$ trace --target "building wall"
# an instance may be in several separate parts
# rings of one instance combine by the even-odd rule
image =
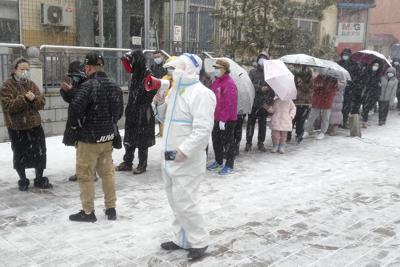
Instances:
[[[323,11],[323,17],[321,21],[320,22],[320,33],[319,44],[322,45],[323,43],[324,37],[328,35],[330,36],[330,41],[334,40],[337,33],[337,20],[338,10],[336,6],[337,5],[332,5]]]
[[[375,8],[370,9],[369,20],[369,34],[392,34],[400,41],[400,18],[399,14],[400,8],[400,0],[377,0]]]
[[[43,44],[76,45],[77,41],[76,9],[75,0],[20,0],[21,16],[22,38],[22,43],[28,46],[39,46]],[[74,22],[72,27],[66,27],[46,26],[41,24],[40,3],[59,5],[66,6],[73,9],[73,20]]]

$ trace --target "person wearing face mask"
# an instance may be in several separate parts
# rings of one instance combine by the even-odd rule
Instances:
[[[368,124],[368,116],[370,111],[374,108],[376,104],[379,99],[381,86],[380,85],[380,81],[381,77],[380,72],[381,61],[376,60],[368,67],[366,71],[364,81],[365,81],[365,85],[363,93],[361,100],[362,106],[362,119],[361,128],[367,128]]]
[[[393,58],[393,64],[392,64],[396,71],[396,76],[397,78],[400,77],[400,58]],[[400,83],[398,83],[398,87],[396,92],[397,102],[397,109],[400,110]]]
[[[381,79],[381,90],[379,100],[379,125],[381,126],[385,124],[388,115],[390,104],[391,106],[394,102],[394,98],[395,99],[398,86],[398,80],[396,76],[396,70],[394,67],[390,67],[386,72],[386,73]]]
[[[25,168],[35,168],[36,177],[34,180],[34,187],[45,189],[52,188],[48,178],[42,175],[46,167],[46,146],[45,135],[41,123],[41,117],[38,111],[43,109],[45,105],[45,98],[37,86],[30,78],[30,64],[25,58],[18,58],[13,63],[11,73],[11,77],[5,81],[0,89],[0,100],[3,111],[4,119],[9,135],[13,152],[13,160],[14,168],[17,172],[19,177],[18,185],[20,191],[27,191],[29,187],[30,182],[25,173]]]
[[[214,82],[212,83],[211,88],[216,96],[217,102],[214,118],[215,117],[214,127],[212,133],[212,140],[215,156],[215,161],[206,167],[210,171],[218,170],[220,175],[226,175],[233,172],[235,155],[236,153],[236,147],[234,138],[235,128],[237,121],[237,111],[238,93],[236,85],[234,81],[230,76],[230,66],[228,62],[219,58],[213,66],[215,70],[213,74],[216,78]],[[226,160],[225,165],[223,163],[225,153]]]
[[[151,65],[150,70],[152,74],[153,77],[160,79],[167,74],[167,70],[164,67],[164,59],[163,55],[161,51],[155,51],[153,54],[154,63]]]
[[[363,86],[362,77],[362,73],[360,64],[355,61],[351,59],[352,51],[350,48],[344,48],[341,54],[341,59],[337,63],[348,71],[350,75],[352,80],[348,82],[346,87],[344,91],[342,111],[343,117],[342,128],[349,129],[348,121],[350,113],[355,114],[359,114],[359,111],[357,109],[357,103],[359,102],[362,91]],[[354,109],[351,107],[355,107]]]
[[[249,72],[249,76],[254,86],[255,90],[255,97],[253,105],[251,114],[249,114],[248,119],[246,131],[246,144],[245,151],[248,152],[252,149],[252,141],[254,133],[256,121],[258,121],[258,149],[263,152],[266,152],[267,150],[264,145],[264,143],[266,136],[266,130],[267,122],[266,124],[268,113],[263,106],[268,105],[272,105],[275,96],[274,92],[270,89],[268,85],[265,81],[264,74],[264,60],[269,60],[269,54],[266,52],[261,52],[257,58],[257,67]]]
[[[145,61],[145,57],[142,51],[137,50],[132,52],[132,60],[131,64],[133,70],[131,84],[129,88],[129,93],[128,102],[125,111],[125,133],[123,142],[125,149],[125,154],[123,158],[123,162],[119,164],[116,168],[117,171],[132,171],[135,151],[138,150],[138,156],[139,162],[137,166],[133,171],[134,176],[135,175],[141,174],[147,171],[148,148],[155,145],[155,119],[152,104],[153,98],[156,92],[154,91],[147,91],[144,87],[144,78],[152,73],[146,68]]]
[[[205,227],[205,221],[200,211],[199,191],[200,183],[205,179],[206,155],[205,151],[214,125],[214,112],[216,104],[215,94],[199,81],[199,74],[202,67],[202,61],[198,56],[191,54],[184,54],[168,64],[175,69],[173,73],[174,86],[171,88],[168,96],[157,94],[154,98],[156,110],[156,115],[160,120],[165,122],[165,132],[163,138],[161,168],[168,200],[174,215],[173,228],[174,236],[172,240],[161,244],[161,248],[165,250],[188,250],[188,260],[197,260],[205,256],[205,252],[208,246],[208,232]]]

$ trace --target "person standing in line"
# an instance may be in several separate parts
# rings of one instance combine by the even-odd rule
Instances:
[[[287,136],[288,132],[292,131],[292,120],[294,119],[296,112],[296,107],[292,100],[282,100],[278,98],[274,101],[273,106],[267,107],[267,111],[272,114],[270,126],[272,131],[271,136],[272,134],[272,142],[273,144],[272,153],[278,153],[285,154],[286,148]]]
[[[154,112],[151,104],[156,91],[146,91],[144,85],[144,80],[146,76],[150,75],[150,71],[146,67],[144,54],[141,50],[137,50],[129,53],[130,61],[133,70],[131,84],[129,88],[129,93],[128,102],[125,111],[125,133],[123,142],[125,149],[125,154],[123,158],[123,162],[119,164],[116,168],[117,171],[133,171],[134,175],[142,174],[147,171],[148,148],[155,145],[155,121]],[[136,149],[138,150],[139,163],[136,169],[133,170],[133,162]]]
[[[213,66],[215,70],[214,76],[217,77],[210,87],[216,96],[217,102],[215,113],[215,118],[214,127],[212,133],[212,139],[215,156],[215,161],[206,167],[210,171],[218,170],[220,175],[226,175],[233,172],[236,147],[234,137],[234,133],[237,120],[237,109],[238,93],[236,85],[234,81],[230,76],[230,66],[228,62],[219,58]],[[223,162],[225,154],[226,159],[225,166]]]
[[[346,87],[347,82],[342,80],[338,80],[338,89],[336,93],[333,101],[333,105],[331,110],[330,121],[330,125],[328,129],[328,135],[333,136],[337,135],[337,130],[340,124],[341,126],[343,122],[343,112],[342,114],[343,107],[344,91]]]
[[[46,101],[44,95],[40,92],[38,87],[30,78],[30,65],[29,61],[23,58],[18,58],[13,62],[11,72],[11,77],[5,81],[0,89],[0,100],[3,111],[4,119],[11,142],[11,146],[13,153],[13,165],[19,176],[18,187],[20,191],[27,191],[29,187],[30,182],[26,175],[26,168],[34,168],[36,177],[34,180],[34,187],[45,189],[53,188],[48,178],[43,176],[43,173],[46,168],[46,163],[47,159],[46,152],[46,141],[44,131],[41,124],[41,117],[38,111],[43,109]]]
[[[298,65],[294,67],[295,84],[297,91],[297,98],[293,101],[296,105],[296,114],[293,120],[293,128],[296,127],[296,140],[299,145],[303,139],[304,129],[304,125],[309,115],[311,109],[312,95],[312,88],[313,84],[312,77],[312,71],[309,67],[305,66]],[[293,131],[289,131],[287,141],[291,141],[292,132]]]
[[[396,70],[394,67],[390,67],[386,72],[386,73],[381,79],[381,89],[379,101],[379,126],[385,125],[389,111],[389,107],[393,104],[395,99],[398,86],[398,80],[396,76]]]
[[[102,187],[104,194],[105,208],[105,214],[108,220],[116,220],[117,216],[116,211],[116,202],[115,175],[112,156],[114,139],[117,135],[116,130],[116,124],[123,114],[123,97],[121,88],[111,79],[109,79],[104,71],[104,60],[102,56],[96,52],[91,52],[86,55],[84,63],[84,69],[87,76],[88,80],[81,85],[70,105],[70,111],[71,127],[77,131],[77,148],[76,169],[81,195],[82,210],[75,214],[69,216],[70,221],[89,222],[94,222],[97,220],[94,209],[95,189],[95,184],[93,178],[96,171],[102,180]]]
[[[321,119],[321,131],[316,138],[319,140],[324,139],[326,133],[328,129],[329,125],[330,116],[334,98],[336,94],[338,87],[338,82],[336,78],[330,77],[325,75],[319,74],[315,79],[313,83],[312,108],[308,119],[305,126],[305,131],[309,134],[313,129],[315,121],[319,118]]]
[[[248,152],[252,149],[252,141],[254,133],[256,121],[258,121],[258,149],[262,152],[267,152],[264,143],[266,136],[267,122],[267,118],[268,114],[264,107],[264,104],[271,105],[275,96],[273,90],[269,90],[269,87],[265,80],[264,75],[264,60],[269,60],[269,54],[266,52],[261,52],[257,58],[257,67],[249,72],[249,76],[254,86],[255,90],[255,97],[251,114],[249,114],[248,119],[246,133],[246,144],[245,151]]]
[[[199,78],[202,62],[198,56],[186,53],[167,65],[174,68],[173,75],[174,85],[170,90],[168,97],[158,94],[153,98],[156,106],[156,115],[160,120],[165,122],[165,130],[162,147],[162,174],[169,203],[174,214],[173,228],[174,238],[170,241],[161,243],[161,248],[165,250],[176,250],[183,249],[188,251],[188,260],[197,260],[203,258],[208,245],[209,234],[205,227],[205,221],[199,210],[199,189],[201,182],[205,179],[206,155],[205,150],[208,144],[214,122],[214,112],[216,104],[215,94],[200,82]]]

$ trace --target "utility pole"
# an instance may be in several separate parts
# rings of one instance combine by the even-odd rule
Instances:
[[[173,50],[174,50],[174,30],[174,26],[175,8],[175,2],[174,0],[170,0],[169,11],[169,48],[169,52],[171,55],[175,54]]]
[[[144,0],[144,49],[148,49],[150,44],[150,0]]]

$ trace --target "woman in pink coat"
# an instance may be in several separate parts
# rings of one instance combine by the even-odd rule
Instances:
[[[214,64],[215,71],[214,75],[216,79],[211,86],[212,91],[215,93],[217,101],[214,117],[215,121],[212,133],[212,139],[215,156],[215,161],[206,167],[209,171],[218,170],[220,175],[225,175],[233,172],[234,162],[236,147],[234,140],[234,132],[237,120],[237,107],[238,95],[237,88],[234,81],[230,76],[230,67],[227,61],[220,59]],[[226,158],[225,166],[223,163],[224,155]]]
[[[294,119],[296,112],[296,107],[292,100],[287,100],[275,99],[273,106],[269,107],[267,111],[273,114],[271,119],[270,126],[272,130],[272,138],[273,146],[272,153],[280,152],[281,154],[285,153],[285,149],[288,132],[292,132],[292,120]]]

